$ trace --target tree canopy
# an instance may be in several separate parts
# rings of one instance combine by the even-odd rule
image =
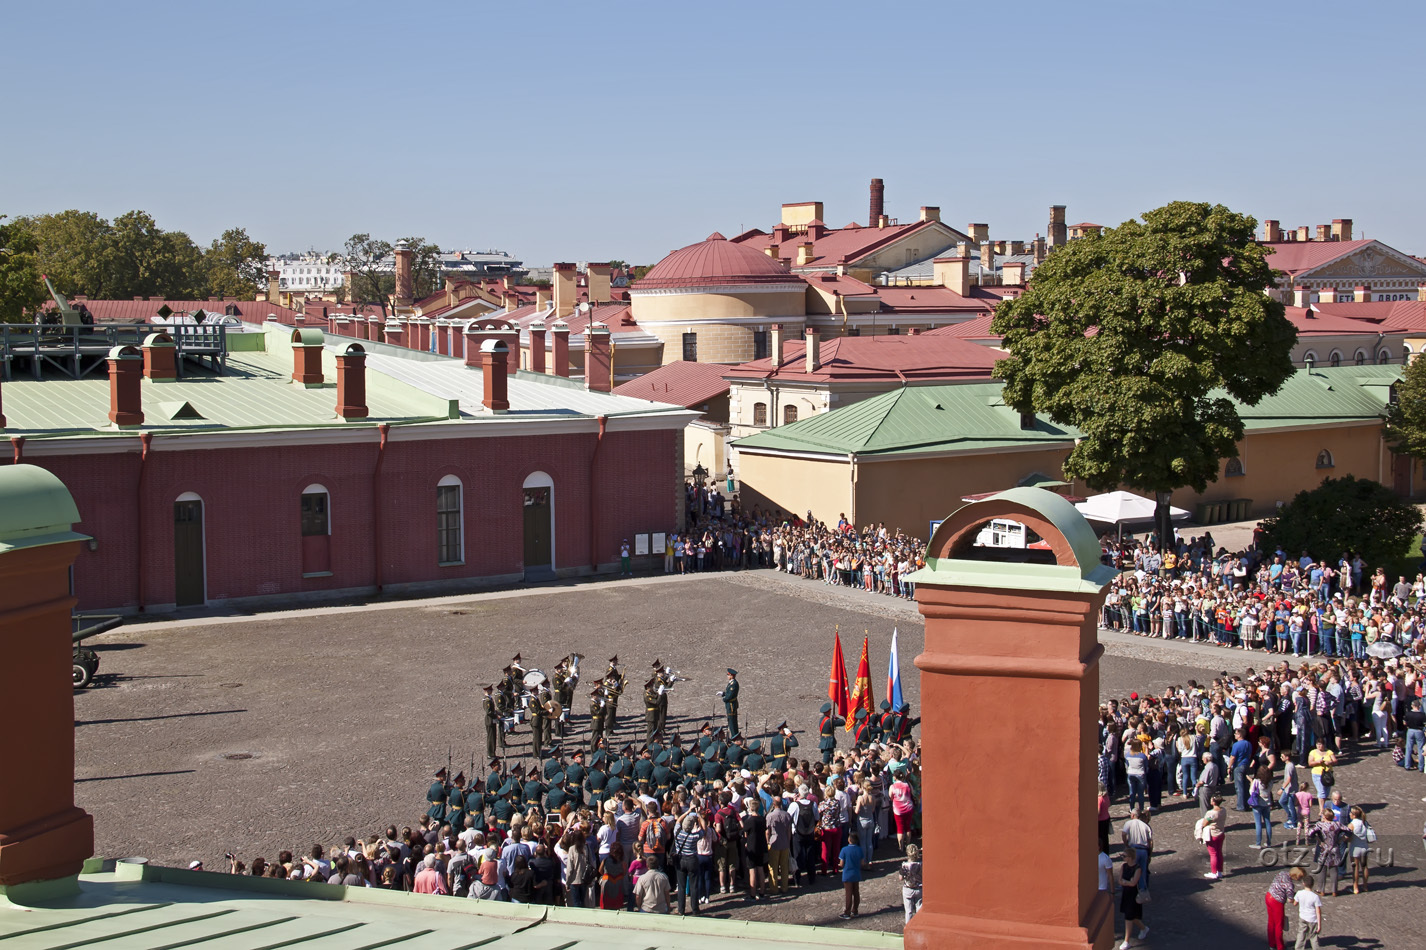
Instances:
[[[1394,386],[1394,398],[1387,406],[1384,430],[1385,437],[1394,452],[1426,460],[1426,361],[1418,357],[1405,366],[1401,380]]]
[[[1256,220],[1217,204],[1174,202],[1117,226],[1057,248],[1036,270],[1024,295],[1000,303],[992,324],[1010,355],[996,364],[1007,405],[1021,412],[1036,411],[1082,432],[1063,469],[1099,491],[1126,485],[1158,496],[1161,532],[1167,521],[1167,493],[1187,485],[1201,492],[1217,475],[1222,458],[1233,456],[1244,429],[1232,399],[1251,405],[1277,390],[1293,371],[1290,352],[1297,336],[1280,303],[1265,294],[1274,284],[1265,249],[1255,241]]]
[[[0,216],[0,323],[15,323],[28,321],[28,315],[42,305],[47,295],[34,259],[35,243],[30,231],[18,223]]]
[[[1263,533],[1291,557],[1305,551],[1319,559],[1336,559],[1346,552],[1357,552],[1369,564],[1379,564],[1404,555],[1422,528],[1423,516],[1415,505],[1399,497],[1389,488],[1373,480],[1347,477],[1325,479],[1318,488],[1300,492],[1273,517],[1262,521]]]

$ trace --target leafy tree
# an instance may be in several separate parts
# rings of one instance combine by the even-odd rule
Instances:
[[[1320,559],[1337,559],[1342,553],[1356,551],[1367,563],[1378,564],[1403,556],[1423,527],[1423,516],[1418,508],[1378,482],[1349,476],[1325,479],[1318,488],[1300,492],[1273,517],[1262,522],[1261,527],[1268,539],[1293,557],[1303,550]]]
[[[342,258],[346,269],[352,272],[351,299],[353,303],[379,305],[384,317],[387,313],[389,291],[384,286],[383,276],[390,282],[391,276],[382,274],[380,268],[383,261],[392,254],[392,245],[388,242],[373,238],[367,233],[355,234],[345,242]]]
[[[1121,225],[1057,248],[1037,270],[1024,295],[1001,302],[992,325],[1011,355],[995,364],[1007,405],[1021,412],[1037,411],[1082,432],[1063,469],[1101,491],[1124,485],[1155,494],[1160,538],[1169,535],[1168,493],[1186,485],[1202,492],[1217,475],[1221,459],[1233,456],[1244,427],[1229,396],[1251,405],[1277,390],[1293,371],[1290,355],[1296,336],[1281,304],[1264,293],[1274,284],[1265,249],[1254,241],[1256,220],[1217,204],[1174,202]]]
[[[1394,399],[1388,404],[1385,417],[1384,436],[1394,452],[1426,460],[1426,360],[1415,358],[1405,368],[1401,378],[1394,388]]]
[[[107,258],[111,229],[109,223],[94,213],[71,210],[20,219],[15,223],[28,231],[34,246],[34,259],[40,271],[50,276],[62,293],[100,298],[113,295],[108,290],[111,266]]]
[[[260,285],[266,287],[266,248],[264,244],[252,240],[243,227],[226,230],[219,239],[212,242],[204,255],[208,295],[237,297],[244,300],[253,300]]]
[[[7,216],[0,215],[0,324],[30,322],[34,314],[47,297],[35,259],[36,245],[32,231],[24,222],[7,221]]]
[[[185,232],[164,232],[148,213],[140,211],[130,211],[114,219],[105,257],[110,267],[110,283],[105,294],[118,299],[134,296],[161,296],[173,299],[193,299],[207,296],[207,282],[204,274],[203,253]]]

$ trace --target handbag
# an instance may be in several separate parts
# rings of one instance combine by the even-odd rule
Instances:
[[[1149,904],[1152,899],[1151,893],[1146,889],[1141,887],[1136,894],[1136,903],[1140,905]]]
[[[1321,777],[1321,783],[1325,790],[1331,788],[1335,785],[1335,778],[1333,769],[1329,767],[1322,770]]]

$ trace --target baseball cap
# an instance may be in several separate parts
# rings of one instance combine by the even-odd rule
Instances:
[[[195,860],[190,862],[188,866],[189,870],[195,870],[203,868],[203,862],[200,860]]]

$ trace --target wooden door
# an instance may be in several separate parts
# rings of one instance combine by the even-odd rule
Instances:
[[[547,567],[551,565],[551,504],[550,487],[524,488],[524,564],[527,570],[531,568]]]
[[[204,523],[203,501],[179,501],[174,503],[174,538],[175,602],[179,607],[205,604]]]
[[[1410,497],[1412,493],[1412,458],[1409,456],[1392,454],[1392,466],[1393,488],[1396,493],[1403,497]]]

